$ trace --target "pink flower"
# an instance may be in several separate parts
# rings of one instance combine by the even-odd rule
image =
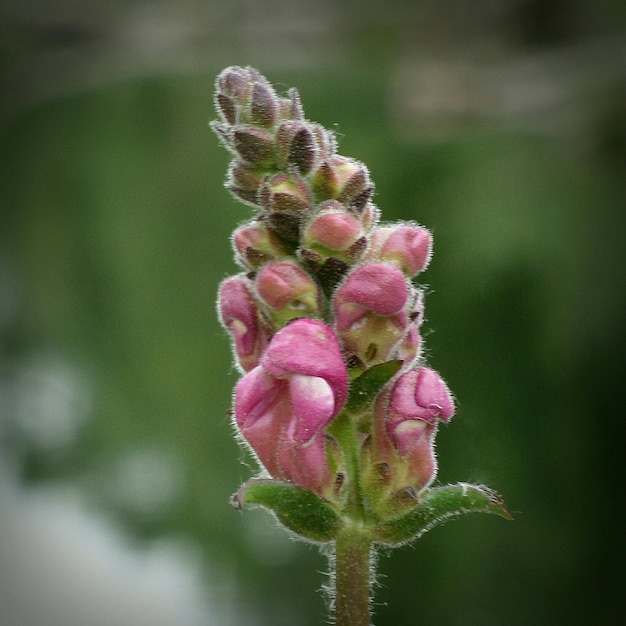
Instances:
[[[387,431],[398,452],[403,456],[407,456],[414,450],[423,434],[429,431],[429,427],[435,427],[439,421],[448,422],[454,413],[454,401],[446,384],[435,370],[424,367],[420,367],[410,371],[399,378],[392,392],[389,407],[389,413],[387,419]]]
[[[260,358],[269,341],[268,334],[260,327],[256,306],[250,291],[251,281],[242,275],[227,278],[220,286],[218,300],[218,312],[222,323],[233,339],[233,349],[237,362],[244,371],[248,371],[257,366]]]
[[[408,306],[410,293],[406,278],[399,269],[392,265],[383,263],[369,263],[359,267],[350,274],[344,283],[337,291],[333,299],[333,303],[337,330],[348,352],[356,355],[365,363],[370,364],[387,360],[394,346],[403,338],[409,324]]]
[[[429,231],[422,227],[405,224],[401,225],[380,227],[373,230],[370,240],[370,249],[368,253],[368,258],[373,261],[385,261],[394,263],[410,278],[427,268],[432,252],[432,237]]]
[[[454,411],[453,400],[447,387],[437,373],[427,367],[418,367],[403,375],[390,387],[385,388],[376,401],[374,424],[374,440],[372,454],[373,468],[385,467],[387,472],[384,479],[385,488],[380,495],[388,495],[410,489],[419,492],[428,486],[436,476],[437,466],[434,444],[439,421],[449,421]],[[380,483],[380,475],[374,472],[374,490]]]
[[[347,372],[336,337],[331,329],[321,322],[303,318],[294,321],[276,333],[258,365],[239,381],[235,394],[235,420],[242,434],[272,477],[291,482],[320,493],[334,481],[326,460],[324,429],[337,414],[345,402],[348,386]]]

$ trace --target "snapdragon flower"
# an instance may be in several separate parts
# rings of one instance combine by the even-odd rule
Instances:
[[[235,259],[243,271],[224,280],[219,289],[218,316],[231,337],[235,361],[242,374],[234,393],[233,426],[259,464],[259,475],[246,482],[233,497],[234,506],[259,505],[269,508],[296,536],[326,545],[330,556],[335,624],[342,626],[369,626],[373,546],[403,544],[450,517],[475,510],[509,516],[499,496],[484,486],[466,484],[432,487],[438,470],[434,442],[440,424],[448,423],[454,414],[454,399],[445,381],[423,361],[421,326],[424,316],[424,290],[412,281],[427,268],[432,256],[433,238],[428,229],[416,223],[380,223],[380,211],[373,201],[374,186],[365,164],[338,153],[334,133],[306,119],[296,89],[281,97],[265,77],[252,68],[229,67],[217,77],[215,103],[220,118],[212,127],[232,156],[225,187],[253,210],[250,220],[236,228],[232,237]]]

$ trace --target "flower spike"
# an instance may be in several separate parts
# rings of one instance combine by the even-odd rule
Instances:
[[[254,68],[232,66],[222,71],[216,81],[215,103],[219,118],[211,126],[232,156],[225,184],[234,197],[251,208],[251,218],[236,228],[231,238],[236,260],[244,272],[225,279],[219,287],[218,316],[232,340],[234,360],[242,375],[235,387],[233,426],[258,462],[260,474],[246,482],[231,499],[234,507],[265,506],[293,533],[306,540],[328,544],[335,592],[334,613],[336,626],[365,626],[370,624],[371,558],[375,544],[398,545],[416,538],[445,519],[468,512],[487,512],[510,518],[499,495],[484,486],[462,484],[433,488],[438,466],[434,443],[440,425],[449,423],[455,411],[453,395],[440,375],[423,362],[421,326],[424,316],[424,293],[411,280],[426,269],[432,257],[433,237],[427,229],[415,223],[379,224],[380,211],[372,201],[374,186],[366,165],[339,153],[334,133],[306,119],[296,89],[280,96],[266,78]]]

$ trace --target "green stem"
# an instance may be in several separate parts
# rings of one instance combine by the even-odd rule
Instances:
[[[365,515],[361,482],[359,441],[354,419],[348,414],[340,413],[331,424],[330,432],[336,439],[343,452],[346,465],[346,476],[349,492],[348,501],[344,513],[354,520],[364,520]]]
[[[331,559],[331,567],[334,566],[335,626],[370,626],[370,606],[372,551],[372,541],[367,531],[352,525],[346,525],[336,538],[334,559]]]

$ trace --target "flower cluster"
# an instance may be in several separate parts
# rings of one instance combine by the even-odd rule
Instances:
[[[296,90],[280,96],[262,75],[252,68],[229,67],[218,76],[215,102],[220,118],[212,127],[232,155],[226,185],[233,195],[254,209],[251,219],[236,229],[232,238],[235,258],[242,271],[221,283],[218,304],[220,320],[231,336],[235,361],[243,374],[235,390],[234,423],[270,478],[301,486],[329,502],[336,511],[359,510],[361,515],[384,519],[397,494],[409,494],[415,499],[432,481],[436,472],[434,440],[439,422],[447,422],[454,413],[453,399],[442,377],[422,363],[420,330],[425,298],[412,279],[428,266],[432,250],[431,232],[416,223],[383,224],[372,198],[374,187],[364,163],[338,154],[334,133],[305,119]]]

